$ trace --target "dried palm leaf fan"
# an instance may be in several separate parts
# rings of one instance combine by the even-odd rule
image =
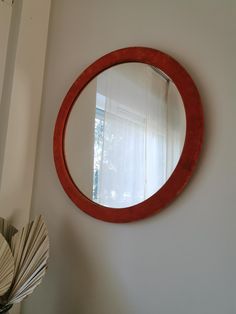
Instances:
[[[25,226],[22,230],[18,231],[12,226],[8,224],[6,220],[0,217],[0,313],[6,313],[13,305],[13,304],[21,302],[25,297],[32,293],[36,286],[40,284],[46,270],[49,253],[49,241],[46,226],[41,216]]]

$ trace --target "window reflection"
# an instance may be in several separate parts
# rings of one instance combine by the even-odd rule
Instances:
[[[180,123],[184,113],[181,99],[174,85],[168,78],[157,73],[154,68],[144,65],[137,64],[131,69],[129,64],[124,64],[105,71],[97,77],[96,86],[96,110],[94,136],[93,200],[105,206],[121,208],[130,206],[143,201],[156,192],[169,178],[177,163],[182,150],[185,127],[185,123]]]

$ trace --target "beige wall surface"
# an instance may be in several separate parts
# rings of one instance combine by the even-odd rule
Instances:
[[[8,38],[10,29],[11,13],[12,10],[10,5],[3,2],[0,2],[0,41],[1,45],[0,54],[0,100],[1,98],[3,81],[5,69],[6,56],[7,50]]]
[[[22,227],[29,220],[35,163],[38,130],[42,91],[45,58],[50,7],[50,0],[19,0],[14,2],[11,7],[12,1],[6,0],[0,3],[1,20],[0,24],[1,28],[1,40],[5,37],[5,46],[2,40],[0,49],[4,49],[5,59],[0,60],[0,69],[3,73],[0,74],[0,90],[3,82],[3,90],[0,105],[0,216],[7,219],[18,228]],[[19,313],[19,308],[15,306],[11,313]],[[9,15],[7,19],[3,17],[2,12]],[[3,51],[0,52],[0,59],[1,59]]]
[[[3,157],[0,163],[0,193],[1,215],[5,218],[9,219],[20,226],[28,220],[30,209],[37,142],[37,136],[39,121],[43,80],[48,25],[50,6],[50,0],[44,0],[39,3],[37,0],[24,0],[16,2],[13,7],[11,26],[6,64],[6,71],[4,79],[4,87],[1,105],[0,128],[3,139],[0,147],[5,149],[1,152]]]
[[[7,52],[9,37],[11,21],[12,11],[12,7],[9,3],[0,1],[0,6],[0,113],[1,111],[0,118],[0,178],[1,176],[1,170],[4,151],[5,131],[7,123],[6,120],[7,120],[4,108],[4,103],[6,102],[2,99],[2,95],[4,80],[4,78],[6,66]],[[5,105],[8,110],[8,107],[10,107]]]
[[[22,314],[128,314],[236,314],[236,252],[235,245],[236,195],[235,190],[236,160],[235,135],[236,65],[235,61],[236,49],[235,36],[236,2],[232,0],[180,0],[176,1],[156,0],[56,0],[52,3],[40,128],[32,206],[32,216],[42,213],[48,225],[51,242],[51,253],[49,269],[44,282],[24,304]],[[204,106],[206,131],[203,151],[195,175],[183,193],[162,213],[145,220],[128,224],[112,224],[96,220],[77,209],[64,192],[59,182],[53,162],[52,143],[54,123],[62,100],[71,84],[83,69],[104,54],[118,48],[138,45],[156,48],[167,52],[179,61],[191,74],[199,88]]]

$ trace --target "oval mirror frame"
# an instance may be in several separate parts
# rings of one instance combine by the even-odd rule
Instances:
[[[54,161],[59,179],[65,191],[70,198],[79,208],[92,217],[105,221],[117,223],[123,223],[143,219],[162,210],[179,195],[186,185],[192,175],[199,157],[203,141],[204,121],[201,99],[196,86],[192,79],[185,69],[175,60],[165,53],[155,49],[143,47],[130,47],[117,50],[107,54],[96,61],[87,68],[75,81],[64,98],[58,114],[55,126],[53,145]],[[138,62],[148,64],[159,69],[172,79],[180,94],[184,105],[186,118],[186,133],[184,147],[178,163],[172,174],[164,185],[154,194],[149,198],[138,204],[129,207],[117,209],[103,206],[92,201],[81,192],[74,182],[69,172],[67,167],[64,149],[64,139],[67,122],[72,108],[78,97],[87,84],[100,73],[109,68],[115,65],[130,62]]]

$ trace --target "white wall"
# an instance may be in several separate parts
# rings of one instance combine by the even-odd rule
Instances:
[[[236,96],[235,81],[235,57],[236,53],[235,34],[236,4],[234,0],[180,0],[176,1],[158,0],[55,0],[52,5],[39,141],[32,209],[32,215],[43,213],[48,224],[51,241],[51,255],[48,273],[42,285],[23,305],[23,314],[68,314],[214,314],[234,314],[236,310],[235,295],[236,291],[235,208],[235,177],[236,173],[235,158],[235,100]],[[61,101],[71,84],[82,70],[103,54],[118,48],[137,45],[153,47],[167,52],[182,63],[192,76],[199,88],[204,106],[206,131],[203,151],[196,173],[182,195],[162,213],[145,220],[129,224],[112,224],[96,220],[77,209],[64,192],[57,177],[53,162],[52,143],[54,124]]]
[[[0,97],[1,99],[3,81],[4,77],[6,59],[7,49],[8,40],[10,28],[11,15],[12,11],[12,6],[5,2],[0,1],[0,40],[1,44],[0,55]]]
[[[15,1],[13,5],[11,0],[6,0],[0,3],[1,48],[0,59],[0,97],[2,85],[3,86],[0,104],[0,216],[10,220],[10,222],[19,228],[29,220],[33,182],[38,130],[42,91],[46,47],[50,5],[50,0],[21,0]],[[15,306],[11,313],[19,313],[19,308]]]
[[[5,105],[5,100],[2,96],[5,72],[6,66],[7,52],[9,37],[11,22],[12,10],[12,6],[6,1],[1,1],[0,4],[0,41],[1,45],[0,54],[0,108],[1,112],[0,119],[0,176],[1,178],[2,163],[4,152],[5,136],[7,125],[7,115],[9,106]]]

